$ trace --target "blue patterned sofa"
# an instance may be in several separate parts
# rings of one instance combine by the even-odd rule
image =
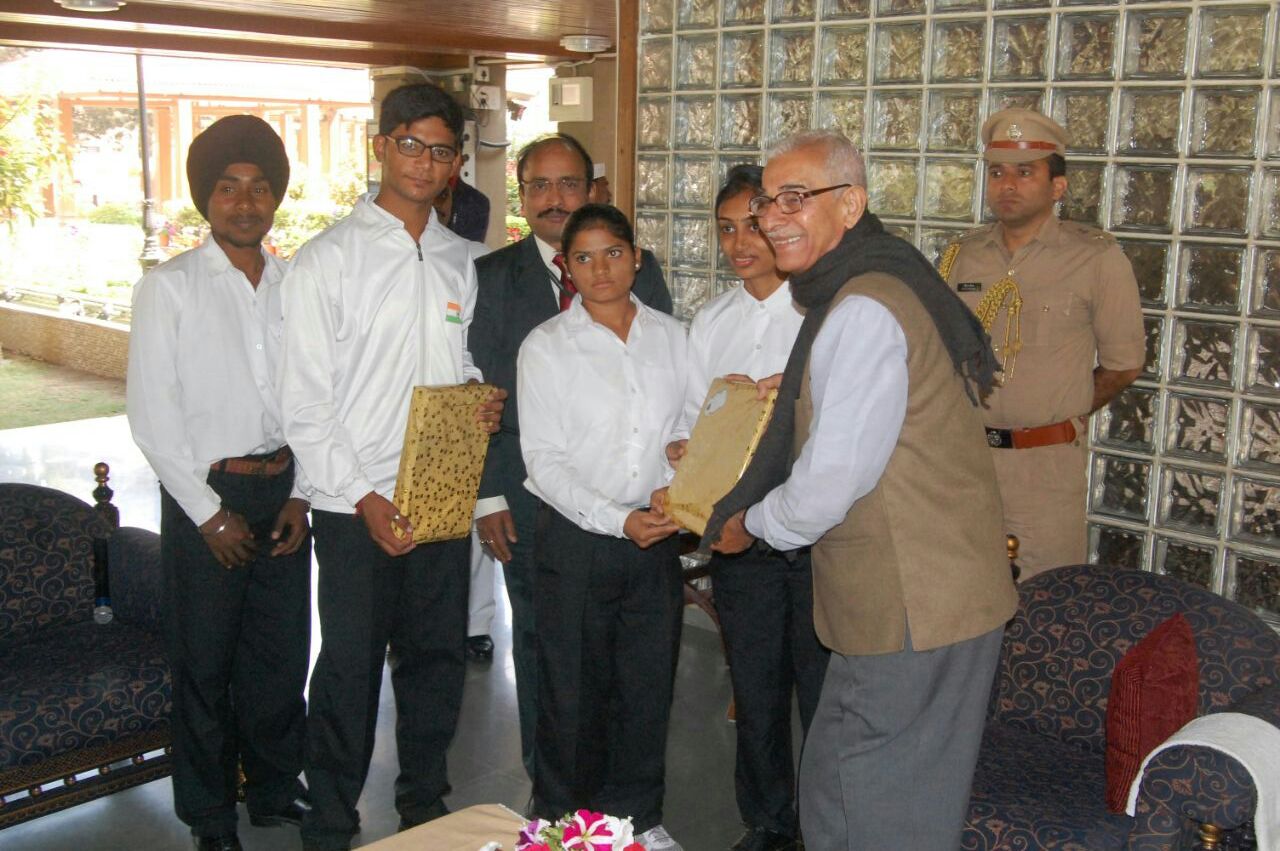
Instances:
[[[962,847],[971,851],[994,849],[1082,851],[1192,849],[1200,836],[1224,831],[1219,847],[1249,847],[1255,793],[1249,776],[1235,759],[1202,747],[1174,747],[1158,755],[1145,770],[1135,817],[1111,814],[1104,804],[1106,710],[1112,672],[1121,657],[1160,623],[1179,611],[1188,619],[1196,639],[1200,667],[1199,714],[1228,711],[1252,714],[1280,727],[1280,637],[1252,612],[1220,596],[1172,578],[1147,572],[1085,565],[1059,568],[1033,577],[1019,587],[1020,605],[1006,632],[988,714]]]
[[[161,638],[159,543],[155,533],[129,528],[113,529],[114,509],[108,502],[105,465],[100,465],[99,510],[60,491],[24,484],[0,484],[0,828],[169,774],[170,675]],[[95,623],[95,561],[108,560],[113,621]]]

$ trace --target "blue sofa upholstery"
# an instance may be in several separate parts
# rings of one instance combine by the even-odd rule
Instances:
[[[163,649],[158,535],[139,529],[113,529],[102,513],[66,493],[32,485],[0,484],[0,828],[162,776],[169,773],[170,670]],[[94,550],[108,559],[114,618],[104,625],[94,621]]]
[[[1104,804],[1106,711],[1112,673],[1117,662],[1155,627],[1179,611],[1188,619],[1196,639],[1200,669],[1199,714],[1228,711],[1252,714],[1280,727],[1280,637],[1252,612],[1218,595],[1173,578],[1142,571],[1087,565],[1058,568],[1032,578],[1019,587],[1020,605],[1006,632],[993,689],[962,848],[974,851],[996,849],[1098,850],[1191,848],[1203,822],[1228,831],[1226,842],[1247,848],[1254,807],[1254,790],[1249,776],[1235,759],[1201,747],[1175,747],[1157,756],[1144,773],[1135,817],[1109,813]]]

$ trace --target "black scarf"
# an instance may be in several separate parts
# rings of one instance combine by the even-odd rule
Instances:
[[[717,503],[701,540],[704,549],[717,540],[726,519],[762,500],[772,489],[786,480],[790,473],[794,438],[794,402],[799,398],[804,372],[815,337],[837,292],[854,277],[873,272],[887,273],[905,283],[921,302],[933,320],[971,401],[976,405],[993,387],[996,362],[985,330],[922,254],[907,242],[887,233],[877,217],[867,211],[852,229],[846,231],[840,243],[806,271],[790,277],[792,299],[807,311],[788,359],[770,423],[760,441],[752,461],[734,488]]]

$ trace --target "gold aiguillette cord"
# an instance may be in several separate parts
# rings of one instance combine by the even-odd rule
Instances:
[[[996,318],[1003,308],[1006,313],[1006,319],[1004,332],[1001,385],[1012,378],[1017,354],[1021,350],[1020,318],[1023,301],[1017,284],[1010,274],[994,283],[980,301],[976,309],[976,314],[986,331],[990,334]]]

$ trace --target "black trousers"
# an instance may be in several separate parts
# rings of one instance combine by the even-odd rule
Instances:
[[[462,698],[468,606],[470,538],[422,545],[399,557],[388,556],[373,542],[360,516],[316,510],[313,522],[319,570],[317,597],[323,644],[311,679],[307,729],[306,771],[313,808],[303,823],[302,834],[307,847],[346,849],[360,825],[356,806],[367,775],[373,749],[384,661],[390,667],[397,714],[396,731],[399,771],[395,787],[395,805],[403,823],[417,824],[444,813],[441,798],[449,792],[445,754],[455,732]]]
[[[533,754],[537,713],[538,675],[534,597],[535,562],[534,551],[539,500],[522,486],[506,495],[518,540],[510,545],[512,558],[503,565],[504,579],[512,612],[512,650],[517,696],[521,743],[522,760],[529,777],[533,776]],[[517,480],[523,482],[526,474],[516,438],[493,444],[504,454],[500,462],[519,473]]]
[[[273,477],[210,472],[207,480],[226,508],[245,517],[258,544],[258,555],[246,566],[228,569],[219,564],[195,525],[168,492],[161,488],[161,547],[167,638],[173,681],[173,785],[176,814],[199,836],[216,836],[236,830],[237,764],[243,765],[249,811],[266,813],[279,810],[300,793],[305,729],[304,691],[309,657],[310,595],[310,541],[292,555],[270,557],[270,531],[292,488],[293,468]]]
[[[582,807],[622,817],[631,816],[638,834],[662,821],[666,742],[678,651],[683,596],[681,575],[674,536],[644,551],[629,540],[586,532],[544,505],[539,514],[536,548],[535,608],[538,627],[539,693],[532,805],[536,815],[550,820]]]
[[[737,753],[734,784],[740,814],[745,824],[794,837],[797,832],[796,787],[792,741],[792,691],[797,695],[802,727],[806,734],[818,702],[829,653],[817,640],[813,624],[813,598],[811,564],[807,551],[787,557],[777,552],[754,548],[736,556],[714,555],[710,566],[715,602],[730,667],[736,711]]]

